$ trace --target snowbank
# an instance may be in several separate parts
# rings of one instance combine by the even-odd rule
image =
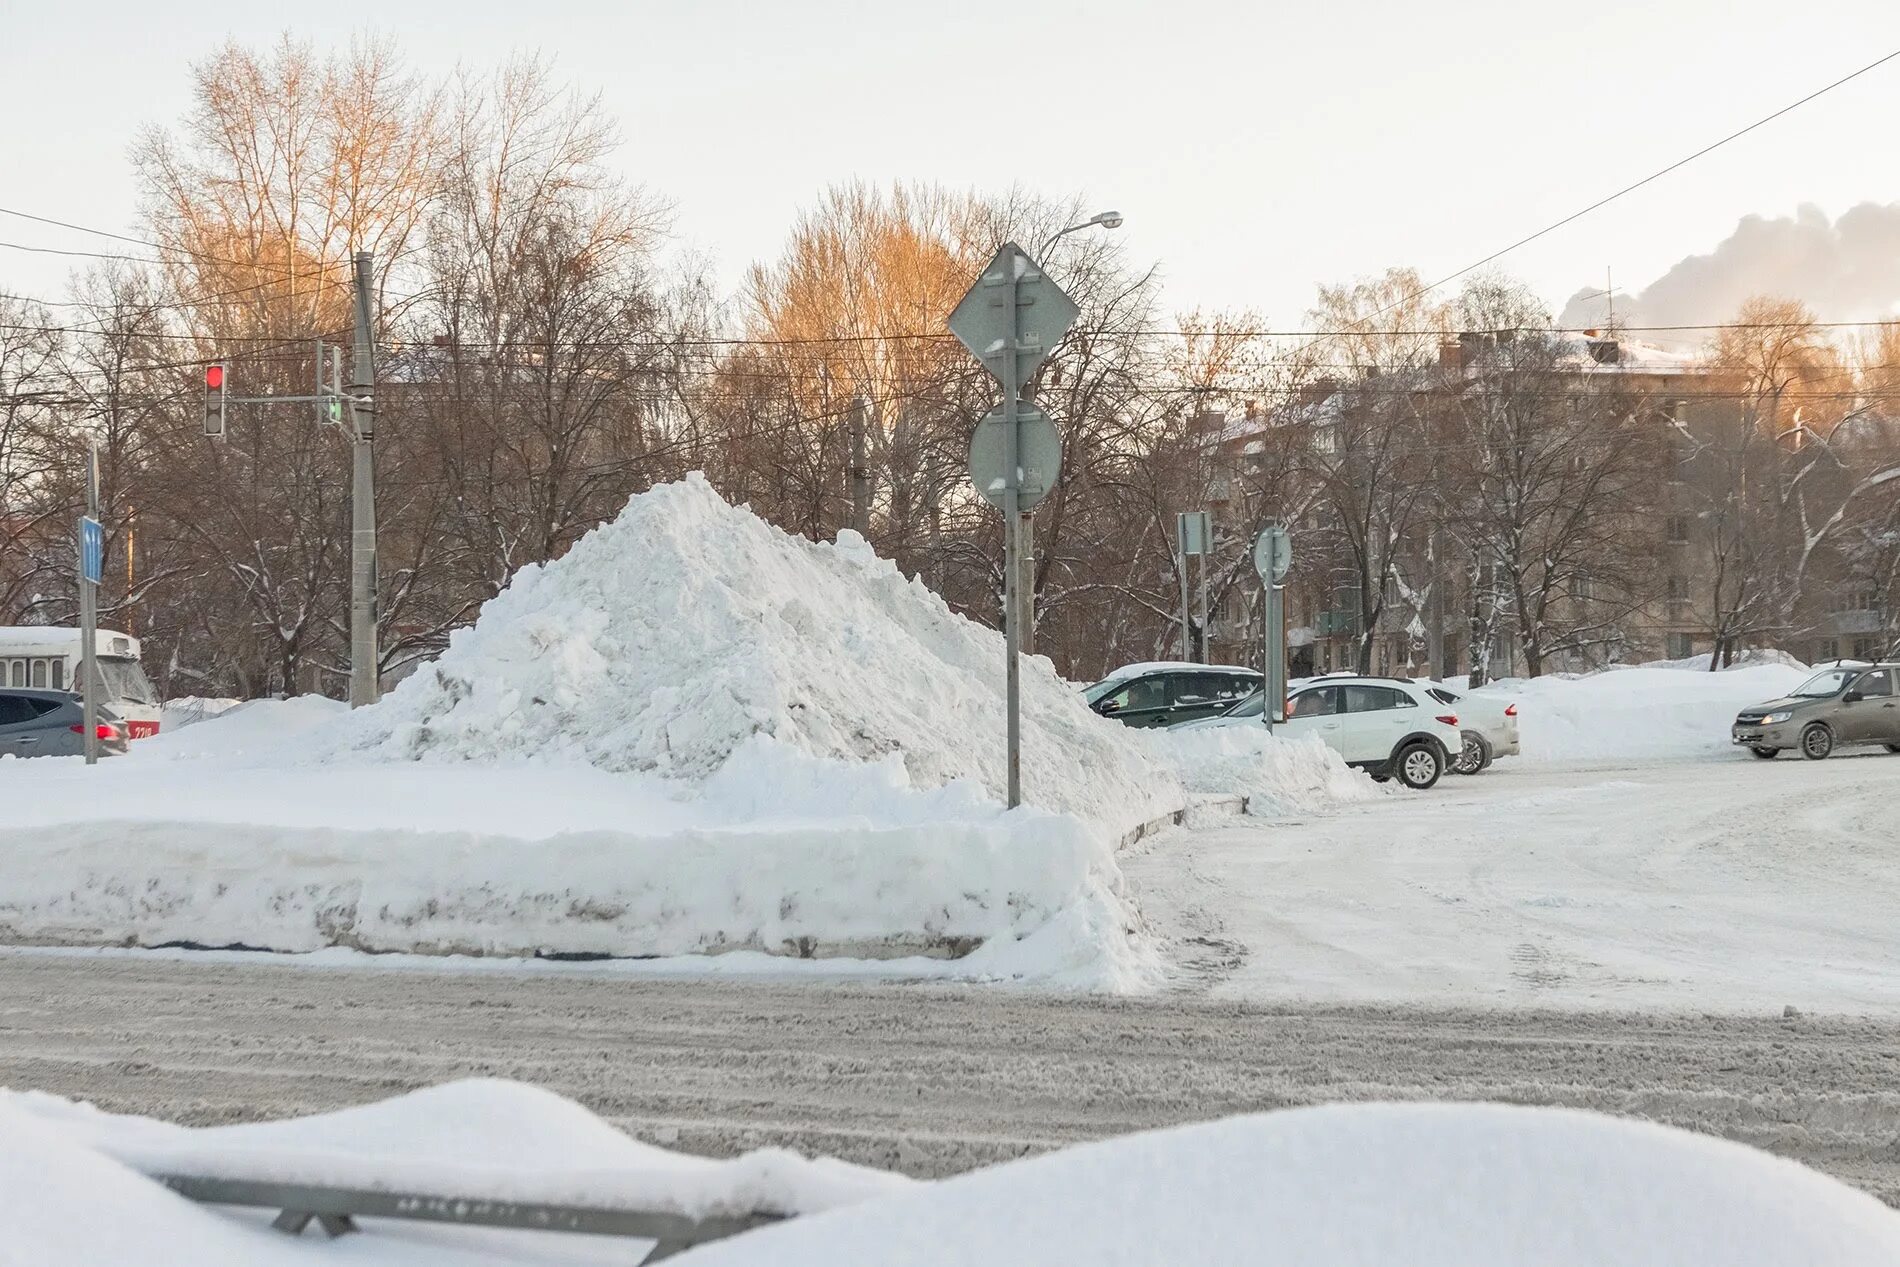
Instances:
[[[826,1267],[839,1263],[902,1263],[918,1267],[990,1267],[1002,1263],[1083,1263],[1104,1267],[1172,1260],[1271,1267],[1660,1267],[1876,1267],[1900,1261],[1900,1216],[1870,1197],[1809,1169],[1733,1143],[1644,1123],[1560,1109],[1460,1104],[1369,1104],[1292,1110],[1142,1134],[1067,1149],[920,1187],[817,1219],[795,1220],[700,1248],[678,1259],[682,1267]]]
[[[45,1093],[0,1091],[0,1111],[33,1118],[67,1138],[143,1172],[389,1190],[422,1194],[655,1211],[696,1218],[757,1213],[805,1215],[908,1189],[911,1180],[829,1159],[810,1160],[784,1149],[763,1149],[724,1161],[673,1152],[634,1140],[580,1105],[546,1089],[500,1079],[466,1079],[412,1092],[391,1099],[302,1118],[193,1129],[142,1117],[113,1114]]]
[[[1810,675],[1798,665],[1769,663],[1711,673],[1675,667],[1614,668],[1582,677],[1547,677],[1505,680],[1482,688],[1481,693],[1511,696],[1518,701],[1522,756],[1532,760],[1645,759],[1706,756],[1730,751],[1729,729],[1739,709],[1780,696]]]
[[[850,532],[831,545],[793,537],[721,498],[701,475],[635,495],[619,518],[591,532],[558,561],[523,568],[436,662],[418,670],[377,707],[355,714],[329,738],[331,755],[427,760],[571,759],[614,771],[645,771],[685,780],[709,779],[748,736],[764,734],[814,755],[862,761],[899,756],[916,787],[973,779],[1000,800],[1005,787],[1002,635],[957,615],[920,581],[910,580]],[[1181,805],[1183,795],[1126,729],[1096,717],[1044,659],[1030,658],[1022,671],[1023,779],[1026,801],[1089,819],[1116,833]]]
[[[171,759],[207,758],[228,761],[249,755],[271,757],[284,751],[296,737],[318,730],[349,713],[348,705],[318,695],[303,695],[280,700],[207,701],[231,706],[202,714],[197,723],[173,729],[168,713],[159,734],[141,742],[136,750],[143,759],[158,755]]]
[[[219,716],[245,702],[236,698],[184,696],[165,700],[161,707],[161,733],[172,732]]]
[[[902,764],[825,761],[755,737],[700,789],[569,765],[230,767],[193,761],[35,762],[34,796],[0,800],[0,940],[27,944],[241,946],[299,953],[329,946],[435,954],[668,956],[745,950],[797,956],[966,955],[960,973],[1098,990],[1141,988],[1158,971],[1105,836],[1072,817],[1030,808],[1006,812],[969,783],[914,790]],[[0,768],[0,794],[19,773]]]
[[[914,1184],[902,1177],[771,1148],[720,1161],[672,1152],[635,1141],[573,1102],[532,1086],[493,1080],[470,1080],[423,1090],[389,1100],[302,1119],[196,1129],[139,1117],[113,1115],[50,1095],[0,1092],[0,1261],[46,1267],[78,1267],[163,1260],[201,1267],[274,1267],[336,1260],[413,1267],[568,1261],[560,1235],[520,1240],[511,1232],[442,1232],[416,1225],[383,1225],[343,1244],[296,1238],[178,1197],[146,1177],[145,1172],[327,1184],[418,1193],[661,1211],[694,1217],[752,1213],[809,1214],[909,1190]],[[633,1243],[609,1242],[629,1262]]]
[[[1375,799],[1389,791],[1345,764],[1341,757],[1316,736],[1299,739],[1275,738],[1263,727],[1218,726],[1201,729],[1141,732],[1159,761],[1167,763],[1190,792],[1209,795],[1236,794],[1247,797],[1249,815],[1274,816],[1308,813],[1345,803]]]

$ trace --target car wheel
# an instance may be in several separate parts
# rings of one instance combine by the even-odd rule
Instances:
[[[1758,758],[1771,759],[1779,755],[1780,749],[1771,747],[1755,746],[1750,748],[1751,753]]]
[[[1890,743],[1885,745],[1886,749],[1892,754],[1900,755],[1900,743]]]
[[[1477,731],[1466,730],[1462,732],[1462,748],[1449,767],[1452,773],[1463,775],[1474,775],[1483,771],[1491,763],[1492,757],[1489,745]]]
[[[1416,743],[1406,747],[1397,755],[1394,765],[1397,776],[1404,785],[1414,790],[1426,790],[1435,785],[1444,770],[1444,762],[1438,750],[1432,744]]]
[[[1804,757],[1811,760],[1824,760],[1831,754],[1834,743],[1833,735],[1825,724],[1817,722],[1810,724],[1801,734],[1801,750]]]

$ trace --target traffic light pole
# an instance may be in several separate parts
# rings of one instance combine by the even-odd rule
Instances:
[[[315,403],[319,424],[340,423],[347,412],[351,428],[352,486],[350,643],[351,649],[350,703],[354,706],[376,702],[379,697],[378,605],[373,447],[374,425],[373,257],[367,252],[355,255],[353,280],[354,338],[350,389],[342,388],[341,349],[315,341],[315,392],[311,395],[276,394],[247,397],[227,395],[226,363],[217,360],[206,365],[205,437],[219,441],[224,435],[226,402],[257,404]]]
[[[347,407],[352,421],[353,476],[351,501],[352,519],[351,550],[351,668],[350,705],[355,707],[376,703],[380,696],[377,620],[377,556],[373,449],[375,409],[372,318],[373,258],[370,252],[358,252],[354,259],[354,341]]]

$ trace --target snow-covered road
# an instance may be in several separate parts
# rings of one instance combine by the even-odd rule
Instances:
[[[1430,793],[1390,798],[1305,819],[1163,835],[1123,862],[1142,910],[1169,943],[1181,980],[1224,998],[1399,1001],[1514,1006],[1705,1009],[1778,1015],[1786,1005],[1799,1010],[1900,1015],[1900,758],[1878,751],[1818,763],[1725,756],[1694,760],[1558,765],[1506,760],[1476,779],[1448,779]]]
[[[461,1077],[497,1074],[565,1093],[650,1143],[719,1156],[779,1143],[918,1175],[940,1175],[1081,1140],[1253,1110],[1332,1101],[1477,1099],[1590,1108],[1711,1132],[1800,1159],[1900,1205],[1900,1024],[1807,1016],[1792,1019],[1245,1004],[1179,996],[1106,999],[971,987],[636,980],[600,971],[457,972],[292,966],[262,955],[240,965],[208,957],[0,951],[0,1083],[91,1099],[106,1107],[202,1124],[274,1118],[364,1102]]]

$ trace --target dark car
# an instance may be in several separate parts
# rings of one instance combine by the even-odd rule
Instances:
[[[1219,715],[1262,686],[1263,678],[1259,672],[1239,666],[1204,665],[1182,662],[1158,662],[1126,666],[1084,690],[1084,698],[1095,712],[1135,727],[1161,727]]]
[[[76,693],[46,689],[0,688],[0,758],[84,755],[83,698]],[[100,707],[97,719],[101,755],[118,755],[127,751],[129,733],[123,721],[108,709]]]
[[[1838,745],[1879,744],[1900,754],[1900,663],[1869,665],[1838,665],[1822,670],[1786,696],[1740,711],[1732,727],[1732,743],[1748,747],[1757,757],[1770,758],[1791,747],[1814,761],[1828,757]]]

